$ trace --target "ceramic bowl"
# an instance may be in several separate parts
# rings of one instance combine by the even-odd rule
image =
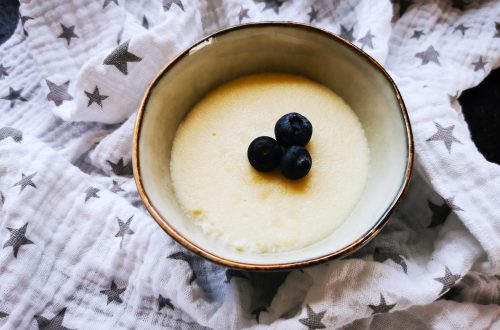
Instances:
[[[251,270],[281,270],[308,266],[345,256],[364,245],[380,231],[407,187],[411,172],[413,157],[413,144],[410,124],[401,95],[393,81],[381,65],[361,50],[338,36],[310,26],[287,22],[249,24],[230,28],[206,37],[189,48],[164,67],[148,88],[139,111],[135,129],[133,148],[133,163],[134,175],[140,195],[146,207],[158,224],[179,243],[199,255],[228,267]],[[260,254],[240,253],[222,245],[206,235],[183,213],[175,197],[170,176],[169,162],[173,139],[179,124],[197,101],[217,86],[241,76],[261,72],[277,72],[301,75],[326,86],[345,100],[357,114],[364,128],[370,149],[370,167],[366,186],[360,200],[344,223],[326,238],[308,247],[287,252]]]

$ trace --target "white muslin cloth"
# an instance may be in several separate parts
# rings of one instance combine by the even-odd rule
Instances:
[[[490,71],[500,65],[500,3],[496,1],[402,1],[393,5],[389,0],[338,1],[334,0],[73,0],[57,1],[23,0],[20,9],[21,18],[15,34],[0,47],[0,261],[0,327],[4,329],[260,329],[406,328],[467,329],[500,328],[499,288],[500,260],[500,166],[486,161],[474,145],[456,98],[462,91],[478,84]],[[307,22],[340,35],[375,57],[390,73],[399,86],[410,115],[416,147],[416,167],[407,195],[382,232],[368,245],[346,259],[292,272],[260,273],[234,271],[206,261],[185,250],[162,231],[142,206],[131,175],[131,145],[135,112],[148,85],[162,67],[180,51],[203,36],[234,24],[272,20]]]

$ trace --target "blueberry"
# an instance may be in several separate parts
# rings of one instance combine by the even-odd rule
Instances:
[[[278,167],[282,156],[282,151],[281,147],[276,140],[270,137],[262,136],[257,138],[252,141],[248,148],[247,154],[249,161],[254,168],[259,171],[266,172],[271,171]]]
[[[282,174],[287,178],[292,180],[296,180],[301,178],[307,175],[312,165],[312,161],[311,157],[309,153],[304,147],[298,146],[292,146],[286,150],[281,158],[280,167]]]
[[[281,117],[277,122],[275,126],[275,135],[277,140],[281,145],[285,147],[289,147],[293,145],[304,146],[310,141],[312,134],[312,126],[309,120],[305,117],[298,113],[289,113]]]

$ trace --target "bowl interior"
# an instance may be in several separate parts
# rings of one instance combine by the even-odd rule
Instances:
[[[149,203],[157,214],[157,219],[163,227],[170,227],[185,239],[208,254],[242,264],[269,265],[303,262],[351,248],[367,238],[369,232],[379,230],[383,219],[403,190],[411,162],[409,132],[396,90],[392,83],[374,63],[341,40],[312,28],[287,24],[256,24],[242,27],[220,33],[202,42],[176,59],[156,80],[143,104],[143,114],[138,123],[139,127],[136,150],[139,176]],[[183,214],[176,200],[170,178],[170,152],[178,124],[197,101],[217,86],[241,76],[261,72],[274,72],[298,74],[327,86],[345,100],[357,114],[364,128],[370,149],[370,168],[365,189],[357,205],[348,218],[335,232],[316,244],[294,251],[266,254],[244,254],[235,252],[208,237]]]

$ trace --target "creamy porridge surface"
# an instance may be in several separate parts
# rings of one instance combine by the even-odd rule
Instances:
[[[363,129],[356,115],[344,101],[328,88],[299,76],[279,74],[258,74],[237,79],[217,88],[197,103],[179,126],[173,145],[171,161],[171,175],[176,196],[190,219],[200,226],[205,233],[241,251],[257,252],[262,253],[297,249],[317,242],[329,235],[345,220],[359,199],[365,184],[369,163],[369,151]],[[279,172],[261,173],[253,169],[247,158],[247,147],[254,138],[264,135],[274,137],[274,125],[281,116],[290,112],[297,112],[307,117],[313,125],[313,136],[307,147],[312,157],[313,163],[310,173],[302,180],[290,181],[281,176]]]

